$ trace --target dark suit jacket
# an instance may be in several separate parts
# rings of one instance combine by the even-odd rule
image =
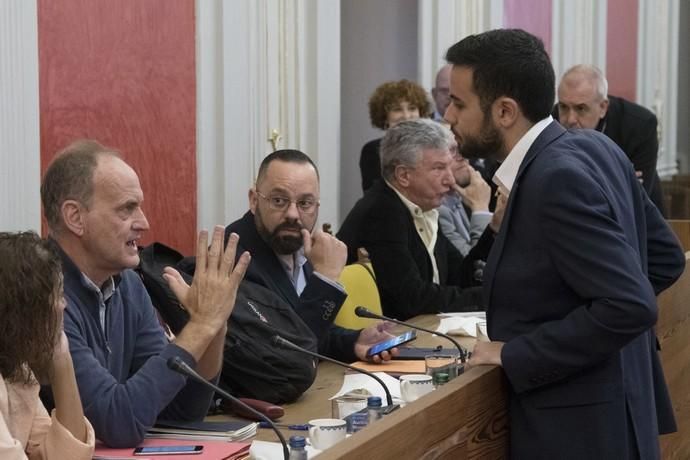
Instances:
[[[362,188],[365,193],[374,183],[374,182],[381,179],[380,146],[381,138],[367,142],[362,149],[359,164],[362,180]]]
[[[344,221],[337,235],[348,247],[348,263],[356,261],[356,249],[364,246],[369,254],[375,273],[384,314],[402,320],[424,313],[437,313],[441,311],[458,311],[482,309],[477,289],[461,289],[473,285],[473,260],[485,257],[493,240],[493,234],[490,229],[485,232],[465,260],[457,249],[448,241],[439,228],[434,253],[439,273],[440,284],[433,283],[433,268],[427,250],[418,234],[409,211],[391,188],[382,180],[375,183],[356,204]]]
[[[240,236],[239,247],[237,252],[238,258],[245,250],[250,252],[252,259],[244,277],[269,289],[281,297],[292,306],[319,339],[319,352],[343,361],[352,362],[357,360],[354,351],[354,344],[360,332],[337,327],[332,324],[346,297],[345,293],[314,275],[313,268],[309,262],[304,265],[306,286],[301,295],[299,296],[272,249],[268,246],[257,232],[253,215],[249,210],[242,218],[228,225],[225,232],[225,242],[233,231]]]
[[[658,155],[657,118],[650,110],[633,102],[614,96],[608,95],[609,107],[606,115],[599,123],[596,129],[611,138],[626,154],[634,166],[635,170],[642,172],[643,185],[652,201],[664,215],[663,198],[660,180],[656,170]],[[557,105],[554,110],[554,118],[558,119]]]
[[[631,458],[630,444],[637,446],[643,459],[658,458],[658,434],[676,429],[652,328],[657,318],[656,294],[672,284],[684,269],[684,257],[677,240],[636,179],[631,163],[610,139],[592,130],[565,131],[558,123],[551,123],[536,139],[522,163],[509,198],[504,218],[484,272],[484,293],[487,306],[488,332],[492,340],[505,341],[501,359],[511,388],[510,416],[512,457],[517,459],[588,458]]]

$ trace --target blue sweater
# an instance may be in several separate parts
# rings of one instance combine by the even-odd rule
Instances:
[[[206,414],[214,392],[194,381],[186,382],[186,378],[167,368],[166,359],[177,355],[194,368],[197,362],[188,352],[168,341],[159,323],[150,299],[139,277],[131,270],[124,270],[115,280],[115,291],[107,303],[105,334],[101,327],[99,317],[99,295],[86,285],[80,271],[64,252],[60,251],[63,259],[64,289],[67,302],[64,318],[64,325],[74,363],[76,378],[85,414],[95,429],[96,437],[111,447],[131,447],[140,443],[148,429],[155,424],[156,418],[187,420],[203,418]]]

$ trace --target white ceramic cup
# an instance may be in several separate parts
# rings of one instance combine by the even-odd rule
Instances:
[[[309,421],[309,435],[312,446],[320,450],[324,450],[332,446],[346,437],[346,421],[341,419],[323,418],[325,419],[314,419]]]
[[[407,375],[404,375],[400,377],[401,398],[406,402],[412,402],[430,392],[434,389],[433,380],[432,375],[418,374],[411,374]]]

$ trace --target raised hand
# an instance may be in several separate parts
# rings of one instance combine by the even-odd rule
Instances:
[[[382,321],[362,330],[355,344],[355,353],[358,358],[363,361],[370,360],[376,363],[383,361],[387,361],[398,355],[398,349],[394,348],[388,351],[384,351],[380,354],[372,357],[367,357],[366,353],[371,346],[382,341],[390,339],[394,337],[389,331],[394,327],[393,323]]]
[[[491,197],[491,188],[483,178],[480,173],[468,165],[467,168],[470,168],[470,183],[465,187],[460,187],[456,185],[454,188],[458,194],[462,197],[463,202],[473,211],[488,211]]]
[[[215,226],[210,247],[208,245],[208,234],[205,230],[200,232],[197,245],[195,274],[191,286],[187,285],[177,270],[167,266],[163,275],[173,292],[184,306],[190,315],[189,323],[204,327],[213,335],[223,328],[234,307],[237,290],[244,276],[250,260],[249,252],[244,253],[235,264],[235,256],[239,238],[235,233],[231,235],[224,250],[222,246],[224,235],[223,227]]]
[[[313,267],[315,271],[332,280],[337,281],[344,266],[347,260],[347,246],[341,241],[334,236],[319,230],[314,231],[311,235],[306,229],[302,229],[302,233],[305,255]]]

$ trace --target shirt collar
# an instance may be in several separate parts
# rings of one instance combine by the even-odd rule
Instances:
[[[283,266],[285,270],[293,271],[297,269],[302,269],[303,265],[308,261],[304,253],[304,248],[302,247],[295,252],[291,254],[281,254],[275,253],[277,257]]]
[[[99,288],[87,275],[82,272],[81,274],[82,278],[82,283],[89,289],[97,293],[101,294],[104,302],[107,302],[113,294],[115,290],[115,282],[113,277],[109,277],[105,282],[102,287]]]
[[[523,135],[510,152],[496,172],[492,180],[498,187],[500,192],[507,197],[512,189],[520,167],[528,151],[536,139],[541,133],[554,119],[549,115],[535,124]]]
[[[388,186],[394,191],[409,211],[414,219],[418,218],[431,219],[432,221],[438,219],[438,209],[433,209],[428,211],[424,211],[417,205],[408,199],[401,193],[392,185],[387,181],[385,181]]]

